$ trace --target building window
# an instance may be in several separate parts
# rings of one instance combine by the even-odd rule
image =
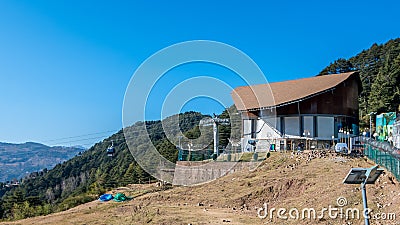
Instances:
[[[299,117],[285,117],[285,122],[284,120],[285,128],[285,134],[287,135],[291,135],[300,136],[300,122]]]
[[[304,131],[307,131],[311,134],[306,136],[311,137],[309,136],[313,137],[314,135],[314,120],[313,116],[304,116],[303,119],[303,125]]]
[[[328,117],[318,116],[317,119],[317,123],[318,137],[322,139],[325,139],[330,140],[334,134],[334,118],[332,117]]]

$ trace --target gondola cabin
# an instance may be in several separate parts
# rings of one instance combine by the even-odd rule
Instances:
[[[107,156],[112,157],[113,157],[115,153],[115,149],[113,145],[113,142],[112,145],[107,148]]]

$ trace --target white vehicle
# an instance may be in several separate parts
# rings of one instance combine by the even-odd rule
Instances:
[[[335,146],[335,152],[338,153],[344,154],[348,154],[349,150],[349,149],[346,143],[337,143]]]

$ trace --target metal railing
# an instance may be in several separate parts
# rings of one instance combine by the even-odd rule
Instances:
[[[178,154],[178,161],[201,161],[211,159],[213,159],[213,153],[214,153],[212,149],[208,149],[200,150],[193,151],[184,149],[179,149]]]
[[[376,141],[365,137],[361,137],[360,140],[365,146],[364,150],[364,154],[370,159],[379,165],[384,167],[395,176],[398,181],[400,181],[400,150],[391,146],[389,143],[385,142]]]

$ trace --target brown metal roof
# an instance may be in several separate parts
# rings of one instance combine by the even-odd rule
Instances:
[[[235,88],[232,92],[231,95],[238,110],[247,110],[272,107],[277,106],[299,100],[332,89],[353,75],[358,75],[357,71],[345,73],[328,75],[318,76],[294,80],[249,86],[243,86]]]

